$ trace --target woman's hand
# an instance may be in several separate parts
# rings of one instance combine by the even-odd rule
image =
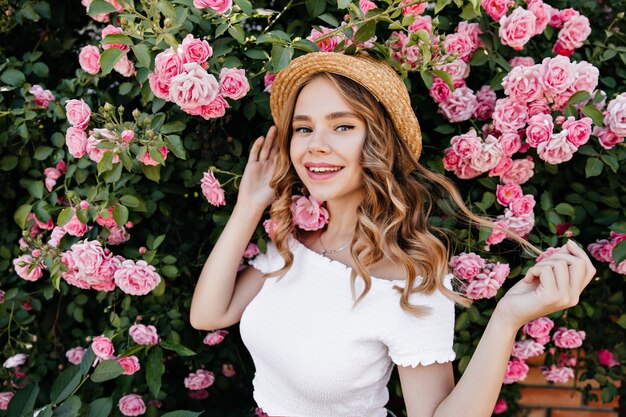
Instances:
[[[278,149],[276,137],[277,129],[275,126],[271,126],[266,136],[260,136],[254,143],[250,151],[249,158],[240,183],[237,203],[249,207],[256,207],[264,209],[271,204],[274,198],[274,190],[268,185],[271,179],[275,170],[275,158],[278,154]]]
[[[495,314],[519,328],[530,320],[576,305],[582,291],[595,275],[596,271],[585,251],[571,241],[529,269],[524,278],[515,284],[498,303]]]

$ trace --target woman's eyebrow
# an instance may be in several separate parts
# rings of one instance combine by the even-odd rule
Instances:
[[[349,112],[341,111],[339,112],[334,112],[327,115],[326,118],[327,120],[331,120],[340,118],[345,117],[359,118],[355,113]],[[311,121],[310,117],[306,115],[295,115],[292,120],[293,122],[298,121]]]

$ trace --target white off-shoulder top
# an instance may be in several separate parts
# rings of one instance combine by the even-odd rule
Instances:
[[[253,359],[256,369],[253,381],[255,400],[265,413],[275,416],[318,417],[385,417],[389,395],[387,387],[393,365],[414,366],[451,361],[456,357],[453,349],[454,303],[438,291],[430,295],[411,294],[411,304],[431,307],[431,313],[421,319],[407,313],[399,305],[400,294],[391,287],[405,284],[405,280],[387,280],[372,277],[372,288],[354,310],[350,286],[351,267],[325,257],[292,238],[289,244],[294,256],[294,264],[283,277],[267,278],[259,292],[244,310],[240,324],[241,336]],[[266,254],[259,254],[250,264],[264,273],[280,269],[285,264],[275,246],[269,242]],[[356,295],[360,295],[364,286],[361,278],[356,279]],[[451,275],[445,275],[444,284],[451,289]]]

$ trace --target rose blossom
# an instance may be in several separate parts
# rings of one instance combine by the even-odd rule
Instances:
[[[221,94],[218,94],[213,101],[212,101],[207,105],[202,105],[194,107],[181,107],[181,110],[191,115],[198,115],[202,117],[206,120],[213,118],[218,118],[224,116],[227,108],[230,108],[230,106],[226,101]]]
[[[360,0],[359,3],[359,8],[363,14],[365,14],[370,10],[377,8],[377,6],[374,2],[367,0]]]
[[[551,164],[557,164],[568,161],[572,158],[574,152],[576,152],[577,148],[567,140],[567,136],[568,132],[566,130],[551,136],[550,140],[540,143],[537,148],[537,153],[541,159]]]
[[[95,355],[102,359],[111,359],[114,352],[114,347],[112,341],[108,337],[104,336],[97,336],[93,338],[92,345],[92,349]]]
[[[544,346],[541,344],[536,342],[532,339],[526,339],[521,341],[516,341],[513,347],[511,355],[516,358],[525,360],[530,357],[538,356],[544,353]]]
[[[51,167],[49,167],[44,169],[45,182],[45,186],[48,191],[51,192],[58,179],[63,174],[58,169]]]
[[[503,399],[499,399],[496,403],[494,407],[493,414],[501,414],[507,411],[508,410],[508,406],[505,400]]]
[[[141,396],[137,394],[128,394],[122,397],[121,397],[118,403],[118,407],[121,413],[126,416],[135,416],[142,415],[146,412],[146,407],[144,402]]]
[[[606,366],[610,368],[613,367],[618,366],[621,364],[619,362],[614,359],[614,357],[613,353],[606,349],[601,349],[596,353],[598,354],[599,362],[601,365]]]
[[[191,34],[187,34],[179,47],[178,53],[183,59],[185,63],[190,62],[202,63],[208,60],[212,56],[213,52],[207,41],[201,39],[197,39]]]
[[[493,270],[484,270],[475,276],[472,281],[466,286],[465,291],[466,296],[471,299],[482,299],[494,297],[501,285],[496,278]]]
[[[503,155],[502,149],[500,148],[500,144],[496,138],[489,134],[481,145],[481,149],[477,157],[470,159],[470,167],[480,172],[486,172],[497,166]]]
[[[558,56],[553,58],[546,58],[541,62],[544,67],[544,76],[543,83],[546,96],[552,98],[557,95],[564,93],[572,85],[576,78],[575,68],[567,57],[562,56]]]
[[[293,196],[292,201],[291,208],[293,223],[302,229],[310,231],[320,229],[328,222],[329,214],[325,207],[321,207],[322,202],[318,201],[312,196],[308,198],[304,196]]]
[[[454,34],[447,35],[445,39],[443,44],[445,49],[448,53],[457,53],[458,58],[462,59],[466,62],[470,57],[474,49],[474,43],[472,39],[466,34],[462,33],[452,33]]]
[[[131,77],[136,73],[135,68],[133,62],[129,59],[127,55],[125,54],[117,61],[113,69],[120,74],[125,77]]]
[[[448,171],[452,171],[456,169],[460,162],[461,158],[451,147],[444,150],[445,155],[443,161],[444,169]]]
[[[236,372],[233,365],[228,363],[226,363],[222,365],[222,374],[227,377],[231,377],[237,374],[236,373]]]
[[[242,256],[249,259],[254,257],[260,253],[259,249],[257,245],[251,242],[249,242]]]
[[[522,216],[526,215],[533,214],[533,209],[536,203],[533,195],[529,194],[518,198],[511,202],[509,207],[513,213],[517,216]]]
[[[120,34],[124,34],[122,28],[113,26],[109,24],[109,25],[102,29],[101,35],[103,40],[103,42],[108,35]],[[107,49],[114,48],[119,49],[125,52],[129,50],[129,45],[123,44],[103,44],[102,47],[105,51]]]
[[[536,16],[531,12],[521,7],[516,7],[509,16],[504,15],[499,19],[500,27],[498,32],[501,39],[502,44],[507,45],[516,50],[521,50],[524,46],[536,32]]]
[[[511,67],[522,66],[527,67],[535,65],[535,59],[529,56],[516,56],[518,57],[511,58],[508,62]]]
[[[16,274],[22,278],[28,281],[36,281],[43,276],[43,268],[41,263],[34,264],[34,259],[30,255],[26,254],[13,260],[13,264]]]
[[[584,117],[576,121],[573,116],[569,116],[566,121],[562,123],[562,128],[567,130],[567,139],[570,143],[576,147],[579,147],[585,144],[588,140],[591,134],[592,119],[588,117]]]
[[[505,132],[498,138],[498,142],[503,153],[503,156],[510,157],[521,149],[521,141],[520,137],[517,133],[513,132]]]
[[[207,371],[203,369],[199,369],[194,373],[190,373],[184,380],[184,386],[189,389],[194,390],[199,390],[204,389],[209,387],[214,384],[215,378],[213,372]]]
[[[451,77],[455,81],[463,80],[468,77],[470,71],[470,67],[466,62],[458,58],[453,61],[449,63],[445,64],[441,64],[437,65],[435,69],[441,70],[447,72]]]
[[[474,129],[470,129],[467,133],[460,135],[455,136],[452,138],[450,143],[453,151],[460,157],[464,159],[470,159],[474,158],[478,156],[482,149],[481,141]]]
[[[525,126],[527,119],[527,107],[524,102],[517,100],[513,97],[509,97],[496,100],[495,108],[492,116],[493,118],[495,128],[502,133],[510,131],[516,132]]]
[[[528,365],[523,360],[513,359],[508,362],[503,384],[509,384],[520,381],[526,379],[529,369]]]
[[[33,85],[28,91],[29,93],[34,95],[34,101],[36,105],[43,108],[47,108],[50,101],[54,101],[55,98],[51,91],[47,89],[43,89],[43,87],[39,85]]]
[[[471,89],[467,87],[458,87],[448,97],[446,101],[439,103],[439,113],[445,116],[445,118],[451,122],[459,122],[467,120],[471,117],[477,104],[476,97]]]
[[[574,370],[568,367],[563,367],[557,368],[554,364],[549,367],[542,370],[542,374],[546,379],[547,381],[557,383],[566,383],[570,378],[574,378]]]
[[[203,194],[209,203],[216,206],[222,206],[226,204],[225,202],[224,191],[221,187],[220,183],[215,177],[212,171],[208,170],[210,171],[205,172],[201,181],[201,187]]]
[[[67,120],[73,127],[77,129],[84,130],[88,125],[90,120],[91,114],[91,108],[82,100],[72,99],[67,101],[65,107]]]
[[[76,209],[72,208],[74,212],[72,217],[62,228],[70,235],[79,237],[84,235],[87,230],[87,225],[83,224],[78,218],[76,214]]]
[[[97,74],[100,70],[100,53],[98,47],[91,45],[89,45],[82,48],[79,54],[79,64],[83,70],[90,74]]]
[[[615,135],[619,137],[626,137],[626,93],[622,93],[614,99],[610,101],[606,109],[604,120],[605,126]]]
[[[0,410],[7,410],[9,404],[14,394],[13,392],[1,392],[0,395]]]
[[[482,0],[481,3],[482,6],[490,17],[495,21],[500,21],[501,18],[507,13],[509,5],[509,0]]]
[[[84,130],[73,127],[69,127],[66,132],[66,144],[68,148],[69,153],[76,158],[80,158],[86,153],[86,149],[88,141],[87,135]]]
[[[599,72],[598,68],[589,63],[585,61],[581,61],[575,64],[575,80],[570,88],[574,91],[587,91],[591,94],[596,88],[598,84]]]
[[[531,117],[528,121],[528,126],[526,130],[526,143],[535,148],[537,148],[541,143],[549,141],[552,135],[554,127],[552,116],[548,114],[539,113]]]
[[[26,361],[28,357],[28,355],[23,353],[18,353],[6,359],[7,360],[3,363],[3,367],[7,369],[17,367],[26,363]]]
[[[137,261],[128,260],[124,260],[114,275],[115,284],[124,292],[131,295],[145,295],[154,290],[161,280],[159,274],[155,272],[154,266],[148,265],[146,261],[141,260]]]
[[[88,155],[89,159],[97,163],[101,161],[102,158],[106,152],[115,152],[114,150],[109,150],[96,146],[104,139],[108,139],[108,142],[114,141],[115,133],[109,130],[110,129],[96,128],[89,132],[90,134],[87,140],[86,151]],[[114,153],[112,163],[120,163],[119,155]]]
[[[159,162],[158,162],[151,157],[149,152],[147,149],[142,156],[141,158],[137,157],[137,161],[138,160],[144,164],[144,165],[153,166],[159,165]],[[158,149],[161,154],[164,160],[166,159],[169,151],[167,147],[166,146],[162,146]]]
[[[624,137],[620,137],[615,135],[610,129],[606,128],[601,128],[595,127],[593,134],[598,137],[599,142],[602,147],[606,149],[611,149],[617,145],[618,143],[622,143],[624,141]]]
[[[222,68],[219,76],[220,90],[221,94],[232,99],[238,100],[244,97],[250,89],[249,83],[245,75],[245,69],[229,68]]]
[[[485,260],[475,253],[461,253],[460,255],[451,257],[450,266],[455,269],[453,272],[456,277],[470,281],[472,279],[485,267]]]
[[[264,83],[265,87],[263,91],[266,92],[270,93],[273,82],[276,78],[276,74],[273,74],[267,71],[264,77]]]
[[[216,11],[217,12],[222,14],[229,10],[232,6],[232,0],[194,0],[193,3],[194,7],[202,9],[208,7]]]
[[[408,30],[410,32],[415,33],[421,30],[425,30],[428,34],[432,35],[432,17],[428,15],[418,16],[413,23],[409,25]]]
[[[567,50],[573,50],[581,47],[590,34],[591,30],[590,23],[587,17],[583,15],[578,15],[571,18],[566,22],[564,24],[557,36],[558,42],[560,46]]]
[[[172,78],[182,73],[184,61],[180,55],[170,47],[157,55],[155,58],[154,74],[160,81],[166,84],[168,90],[169,92],[169,86]]]
[[[596,260],[603,262],[612,262],[612,250],[614,246],[609,240],[603,239],[602,240],[598,240],[594,243],[588,245],[587,249]]]
[[[496,196],[498,203],[504,206],[508,206],[515,200],[523,196],[523,192],[520,186],[516,184],[512,183],[503,185],[498,184],[496,190]]]
[[[65,353],[66,357],[71,364],[77,365],[81,363],[83,358],[86,351],[86,349],[82,347],[75,347],[70,349]]]
[[[546,344],[549,340],[549,335],[554,326],[554,322],[547,317],[541,317],[525,324],[523,328],[523,332],[528,335],[534,338],[539,343]]]
[[[577,331],[572,329],[568,329],[564,327],[560,327],[553,333],[552,339],[557,347],[572,349],[582,346],[582,342],[584,341],[585,337],[585,331]]]
[[[216,345],[222,342],[227,334],[228,334],[228,330],[216,330],[216,331],[208,333],[203,340],[203,343],[207,345],[212,346]]]
[[[442,79],[438,77],[434,76],[433,79],[433,83],[429,91],[431,96],[435,102],[440,103],[444,101],[450,96],[451,90],[447,83]]]
[[[505,76],[502,82],[505,94],[523,102],[531,102],[540,98],[543,96],[542,81],[543,83],[542,65],[534,65],[529,67],[518,66],[513,68],[510,73]]]
[[[158,344],[160,339],[155,326],[152,325],[134,324],[129,328],[129,334],[135,343],[139,345],[154,345]]]
[[[206,72],[198,63],[191,62],[182,65],[185,71],[171,78],[169,89],[170,95],[170,100],[181,106],[190,107],[209,104],[215,98],[219,91],[219,83],[213,75]]]
[[[402,9],[402,13],[406,15],[407,14],[419,15],[423,13],[428,5],[428,4],[425,0],[424,2],[418,3],[415,4],[410,6],[404,7]],[[401,5],[405,5],[410,3],[413,1],[411,0],[402,0]]]
[[[337,45],[341,42],[341,38],[338,36],[333,36],[322,40],[318,43],[316,40],[329,32],[333,31],[333,29],[320,26],[321,32],[316,29],[312,29],[311,33],[306,39],[311,41],[315,43],[319,47],[320,51],[325,52],[332,52]]]
[[[124,370],[123,375],[132,375],[137,372],[140,368],[140,364],[138,358],[133,355],[129,356],[120,358],[116,358],[116,361],[121,365]]]
[[[479,176],[482,172],[475,169],[471,167],[469,160],[460,160],[455,170],[455,175],[462,179],[470,179]]]
[[[118,245],[124,243],[130,239],[130,235],[125,228],[116,225],[109,230],[109,234],[107,237],[107,244],[112,245]]]

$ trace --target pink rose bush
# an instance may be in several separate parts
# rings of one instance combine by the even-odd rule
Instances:
[[[597,353],[599,361],[600,364],[609,368],[615,367],[620,365],[620,362],[616,361],[612,352],[607,349],[600,349]]]
[[[140,364],[138,358],[133,355],[128,356],[115,358],[116,360],[124,370],[123,375],[132,375],[137,372],[140,368]]]
[[[329,220],[329,214],[326,208],[321,206],[322,202],[318,201],[314,197],[297,196],[293,196],[292,201],[291,208],[293,224],[304,230],[317,230],[323,227]]]
[[[465,293],[466,296],[471,299],[481,299],[494,297],[504,282],[510,271],[508,264],[495,263],[487,261],[474,253],[462,253],[452,257],[448,265],[452,268],[452,274],[463,282],[460,291]]]
[[[552,337],[553,342],[557,347],[570,349],[577,348],[581,346],[585,338],[585,331],[577,331],[572,329],[568,329],[563,327],[559,327],[554,333]]]
[[[533,210],[536,203],[532,194],[523,195],[523,191],[519,185],[514,183],[509,183],[504,185],[497,185],[496,192],[496,199],[498,203],[506,207],[503,214],[496,217],[495,225],[502,228],[507,229],[521,236],[525,236],[533,229],[535,222],[534,212]],[[488,245],[497,244],[503,241],[507,236],[501,231],[493,228],[491,233],[486,242]]]
[[[551,365],[548,367],[543,367],[542,371],[542,375],[546,378],[547,381],[555,383],[566,383],[570,378],[574,378],[574,370],[569,367],[558,367],[555,365]]]
[[[191,390],[202,390],[211,386],[215,381],[215,377],[213,372],[207,371],[203,369],[199,369],[194,373],[190,373],[184,380],[184,386]]]
[[[22,278],[28,281],[36,281],[42,277],[43,275],[44,264],[41,262],[33,258],[31,255],[25,254],[13,260],[13,264],[16,274]]]

